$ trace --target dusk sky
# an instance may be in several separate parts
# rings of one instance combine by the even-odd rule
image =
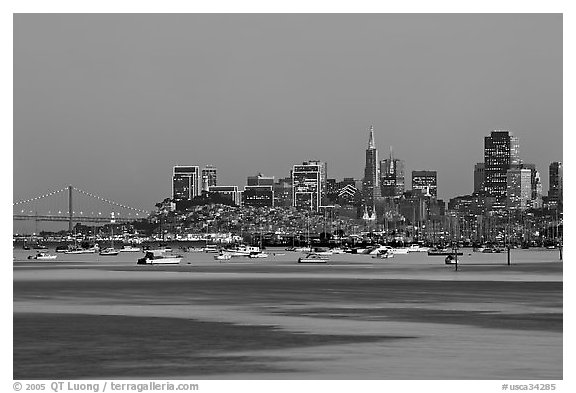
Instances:
[[[292,165],[311,159],[326,161],[330,178],[363,177],[369,126],[373,125],[380,159],[387,158],[391,144],[396,157],[405,160],[407,189],[414,169],[438,170],[438,197],[445,199],[473,192],[473,164],[483,161],[483,138],[494,129],[507,129],[519,137],[521,158],[528,163],[535,163],[542,177],[544,194],[548,193],[548,164],[562,159],[562,14],[65,14],[19,14],[14,17],[14,122],[13,147],[14,201],[71,185],[131,206],[152,210],[156,202],[170,196],[173,165],[216,165],[219,184],[245,186],[247,176],[260,172],[278,178],[289,176]]]

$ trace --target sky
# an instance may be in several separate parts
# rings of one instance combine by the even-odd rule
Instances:
[[[15,14],[14,21],[13,199],[21,200],[71,185],[133,207],[152,210],[156,202],[170,196],[173,165],[216,165],[219,184],[245,186],[247,176],[260,173],[278,178],[289,177],[291,166],[313,158],[327,162],[329,178],[363,177],[369,127],[373,125],[380,160],[386,158],[392,145],[395,157],[405,160],[408,185],[412,170],[438,170],[438,198],[446,199],[473,192],[473,165],[483,161],[483,140],[493,129],[507,129],[519,138],[521,159],[536,165],[542,177],[544,194],[548,192],[548,164],[562,160],[562,14]]]

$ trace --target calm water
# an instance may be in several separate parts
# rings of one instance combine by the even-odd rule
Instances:
[[[58,254],[57,262],[28,262],[26,256],[33,253],[15,249],[14,270],[14,379],[132,378],[291,379],[562,379],[562,265],[555,250],[513,250],[511,267],[506,265],[506,254],[464,254],[458,272],[443,263],[444,258],[410,254],[389,260],[376,260],[364,255],[333,255],[329,265],[302,266],[295,263],[299,254],[273,249],[269,258],[260,260],[238,259],[219,264],[210,254],[185,253],[181,266],[135,266],[139,253],[128,253],[115,257]]]

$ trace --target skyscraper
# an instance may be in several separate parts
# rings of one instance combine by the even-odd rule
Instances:
[[[485,166],[483,162],[475,164],[474,171],[474,192],[480,192],[485,191]]]
[[[428,194],[436,199],[437,195],[437,171],[417,170],[419,171],[412,171],[412,190],[421,190],[424,195]]]
[[[509,131],[505,130],[493,130],[490,135],[485,137],[484,144],[485,189],[488,195],[496,198],[503,208],[506,199],[507,191],[507,171],[514,165],[520,164],[519,153],[519,145],[518,138],[511,135]]]
[[[217,185],[217,169],[211,165],[207,165],[206,167],[202,169],[201,175],[202,179],[202,189],[203,191],[207,191],[212,187]]]
[[[525,169],[529,169],[531,172],[531,200],[530,207],[534,208],[538,208],[542,207],[542,185],[539,172],[537,170],[535,164],[530,164],[522,163],[521,168]]]
[[[292,176],[293,206],[307,210],[318,211],[321,200],[321,166],[317,164],[312,164],[305,162],[301,165],[293,165]]]
[[[549,167],[549,190],[548,194],[549,200],[553,201],[557,203],[561,203],[563,195],[563,167],[561,162],[552,162]]]
[[[327,163],[323,161],[315,160],[308,160],[306,163],[310,165],[318,165],[320,168],[320,204],[322,205],[326,203],[327,189]]]
[[[380,182],[382,196],[386,197],[401,198],[405,190],[405,182],[404,161],[393,157],[392,148],[390,150],[390,158],[380,161],[380,166],[381,184]]]
[[[172,194],[174,201],[178,202],[179,201],[190,200],[200,194],[199,170],[199,166],[174,166],[173,170],[172,185]]]
[[[530,207],[530,204],[532,197],[531,170],[526,168],[515,167],[507,171],[507,205],[509,209],[524,210]]]
[[[378,157],[377,150],[375,146],[374,137],[373,126],[370,126],[370,129],[368,147],[366,150],[366,155],[364,176],[362,186],[362,192],[364,201],[364,205],[368,208],[370,214],[372,214],[372,210],[375,205],[375,199],[381,195],[380,186],[380,177],[378,165]]]

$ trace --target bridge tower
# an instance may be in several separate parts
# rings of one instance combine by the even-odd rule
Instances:
[[[73,188],[72,185],[69,185],[68,188],[68,195],[69,215],[69,232],[72,232],[73,230],[73,211],[72,196],[72,192]]]

